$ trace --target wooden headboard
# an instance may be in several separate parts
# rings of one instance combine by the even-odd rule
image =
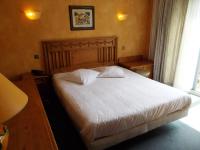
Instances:
[[[69,71],[80,68],[89,68],[108,65],[115,65],[117,62],[117,37],[113,36],[111,37],[106,37],[88,38],[76,39],[72,39],[53,41],[46,41],[42,42],[43,50],[44,50],[45,68],[46,73],[51,74],[61,72]]]

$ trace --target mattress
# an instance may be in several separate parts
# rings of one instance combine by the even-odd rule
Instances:
[[[171,87],[150,79],[144,77],[138,74],[123,68],[125,74],[125,78],[97,78],[92,84],[86,85],[81,85],[71,82],[63,80],[64,73],[56,74],[53,77],[54,86],[57,93],[64,107],[72,119],[79,130],[83,138],[87,141],[91,141],[116,134],[148,122],[165,116],[173,112],[175,112],[189,106],[191,102],[191,99],[189,95],[175,88]]]

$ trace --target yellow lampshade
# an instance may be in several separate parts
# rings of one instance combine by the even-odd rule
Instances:
[[[0,73],[0,123],[1,123],[5,122],[11,118],[19,112],[24,108],[28,101],[28,96],[22,91],[17,87],[10,81]]]
[[[123,13],[119,13],[118,12],[117,17],[119,21],[123,21],[127,19],[128,15]]]
[[[27,18],[31,20],[38,20],[40,18],[41,14],[41,12],[37,10],[30,9],[26,9],[25,11],[24,9],[24,13]]]

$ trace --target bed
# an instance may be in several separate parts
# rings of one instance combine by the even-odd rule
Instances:
[[[155,128],[178,119],[187,115],[191,100],[190,96],[181,91],[176,89],[152,80],[135,73],[124,68],[120,68],[125,72],[125,78],[97,78],[93,83],[86,86],[63,80],[64,73],[59,73],[81,68],[92,68],[101,66],[116,65],[117,63],[117,37],[100,37],[98,38],[91,38],[56,41],[47,41],[43,42],[43,47],[45,52],[46,68],[47,73],[53,74],[53,81],[56,92],[61,102],[73,121],[82,138],[89,149],[104,149],[118,143],[149,131]]]

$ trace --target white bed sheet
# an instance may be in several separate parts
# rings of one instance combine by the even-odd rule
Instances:
[[[93,141],[96,139],[115,134],[134,127],[136,126],[156,119],[189,106],[191,102],[191,99],[189,95],[179,90],[144,77],[128,70],[123,68],[126,76],[125,78],[99,78],[91,84],[86,86],[78,84],[63,80],[62,78],[64,74],[62,73],[54,75],[53,80],[55,89],[63,105],[77,126],[81,133],[84,138],[88,141]]]

